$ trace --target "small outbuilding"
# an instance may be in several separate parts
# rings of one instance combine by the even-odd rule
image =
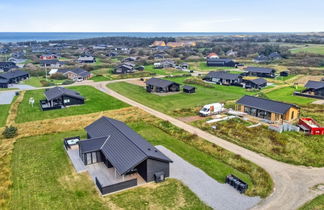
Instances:
[[[289,71],[281,71],[280,74],[280,76],[285,77],[289,76]]]
[[[195,93],[196,92],[196,88],[192,86],[185,85],[184,87],[183,85],[183,92],[188,93]]]

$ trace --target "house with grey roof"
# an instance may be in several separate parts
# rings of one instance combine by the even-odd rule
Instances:
[[[299,118],[300,109],[297,105],[285,103],[258,97],[245,95],[240,99],[236,102],[236,110],[242,112],[246,113],[251,116],[268,120],[274,122],[293,121]]]
[[[237,67],[238,63],[233,61],[232,59],[226,59],[214,57],[209,57],[211,58],[207,58],[207,66],[211,66],[228,67]]]
[[[87,140],[82,140],[77,143],[78,147],[77,151],[79,157],[84,165],[89,168],[93,166],[103,169],[101,171],[97,171],[95,179],[96,184],[102,194],[105,194],[135,186],[136,186],[140,180],[144,180],[145,182],[158,181],[163,181],[165,177],[169,177],[170,172],[169,165],[172,161],[155,147],[124,123],[114,119],[106,117],[102,117],[86,127],[85,128],[88,138]],[[108,171],[114,171],[111,173]]]
[[[91,56],[80,56],[77,60],[77,62],[82,63],[95,63],[96,61],[95,57]]]
[[[242,76],[239,74],[233,74],[223,71],[211,71],[202,79],[209,82],[211,82],[222,85],[235,85],[239,86],[241,84],[242,80]]]
[[[324,98],[324,81],[314,81],[310,80],[305,84],[305,88],[307,88],[301,93],[306,94],[310,95],[308,96],[320,97]]]
[[[275,74],[276,70],[271,68],[255,67],[248,67],[244,69],[245,71],[245,76],[254,76],[259,77],[274,78],[275,76]]]
[[[59,69],[55,72],[57,73],[65,75],[68,79],[70,79],[74,81],[86,80],[90,78],[91,77],[91,73],[81,68],[76,68],[74,69]]]
[[[244,88],[249,89],[259,89],[263,88],[267,86],[267,80],[266,80],[262,78],[258,78],[256,79],[243,79],[242,83]]]
[[[40,104],[43,111],[55,109],[59,109],[75,105],[79,105],[84,104],[85,98],[75,91],[61,87],[56,87],[49,89],[45,90],[44,94],[46,98],[46,99],[40,101]]]
[[[44,67],[59,68],[64,65],[64,62],[60,61],[56,59],[51,59],[53,60],[40,60],[40,65]]]
[[[14,62],[0,62],[0,72],[6,72],[10,70],[18,68]]]
[[[28,74],[30,73],[21,70],[17,70],[13,71],[9,71],[5,73],[1,73],[0,75],[0,78],[4,84],[5,80],[7,81],[7,84],[15,84],[20,82],[20,81],[28,79],[30,75]]]
[[[172,92],[176,92],[180,91],[180,84],[179,84],[175,82],[158,78],[152,78],[146,81],[146,88],[147,92],[154,92],[163,93]]]

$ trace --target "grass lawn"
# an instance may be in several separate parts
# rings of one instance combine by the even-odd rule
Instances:
[[[27,80],[23,81],[22,84],[31,85],[29,86],[38,87],[43,87],[42,83],[41,82],[42,80],[46,80],[45,78],[41,77],[32,77]],[[47,81],[51,83],[57,84],[58,85],[62,84],[65,80],[60,80],[48,79]]]
[[[113,79],[110,77],[104,76],[102,75],[98,75],[93,77],[89,80],[93,80],[95,82],[108,81]]]
[[[209,103],[220,102],[224,102],[228,100],[233,100],[237,99],[246,94],[253,94],[253,92],[249,92],[244,89],[239,87],[227,86],[214,85],[214,88],[208,88],[197,85],[191,85],[197,87],[195,94],[188,94],[181,92],[177,94],[170,95],[164,96],[159,96],[148,92],[142,87],[135,85],[123,82],[119,83],[108,84],[108,87],[116,91],[121,94],[126,96],[136,101],[160,111],[173,115],[177,115],[174,111],[178,111],[182,109],[191,109],[196,107],[200,107],[204,105]],[[169,78],[167,79],[183,84],[183,82],[186,78],[181,77],[179,78]],[[190,113],[191,115],[196,113]]]
[[[284,81],[288,80],[296,76],[297,75],[290,75],[286,76],[285,77],[283,76],[277,76],[275,79],[275,80]]]
[[[212,71],[223,70],[236,69],[233,67],[221,67],[213,66],[215,67],[209,66],[208,67],[206,61],[202,61],[200,62],[189,62],[190,68],[191,70],[200,71]]]
[[[296,91],[300,91],[301,89],[302,88],[297,88],[297,90],[293,87],[282,87],[284,88],[277,89],[265,94],[271,99],[288,103],[293,103],[299,105],[305,105],[310,103],[316,100],[317,99],[307,98],[308,97],[295,96],[292,94]]]
[[[189,189],[178,181],[170,179],[163,183],[159,184],[150,183],[146,186],[136,188],[103,197],[100,197],[95,188],[95,184],[92,182],[87,174],[76,174],[70,163],[62,145],[62,139],[67,136],[79,135],[83,131],[76,131],[72,132],[32,137],[21,139],[16,142],[12,159],[12,178],[13,184],[11,188],[11,197],[9,204],[9,209],[114,209],[118,208],[135,209],[162,209],[166,208],[187,209],[209,209],[206,205],[199,200]]]
[[[4,127],[8,116],[8,112],[10,108],[11,105],[9,103],[8,105],[6,104],[4,105],[0,105],[0,127]]]
[[[157,74],[158,75],[179,75],[187,73],[188,72],[180,71],[182,70],[172,69],[156,69],[152,66],[154,65],[146,65],[144,71]]]
[[[46,111],[42,111],[40,107],[39,100],[44,99],[44,90],[35,90],[27,91],[22,102],[18,108],[18,112],[16,120],[17,123],[39,120],[47,119],[51,119],[59,117],[77,115],[97,112],[107,110],[117,109],[129,106],[128,105],[98,90],[93,87],[87,86],[79,86],[68,88],[80,92],[80,95],[86,97],[85,104],[77,106],[72,106],[67,108],[55,110]],[[30,97],[32,97],[35,99],[35,103],[33,107],[28,103]]]
[[[311,45],[307,47],[304,47],[296,48],[289,50],[293,53],[304,53],[319,54],[324,55],[324,45]]]
[[[308,202],[300,208],[298,209],[301,210],[320,210],[324,209],[324,194],[321,195],[312,200]]]

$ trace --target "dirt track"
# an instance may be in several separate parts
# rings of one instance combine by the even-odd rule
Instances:
[[[295,166],[280,162],[251,151],[229,142],[212,135],[197,128],[187,124],[179,120],[167,115],[150,108],[132,100],[117,93],[106,87],[106,83],[93,83],[92,85],[98,89],[114,97],[131,105],[139,108],[161,119],[166,120],[179,127],[191,133],[193,133],[234,153],[240,155],[264,168],[271,176],[275,185],[274,192],[252,209],[288,209],[286,210],[296,209],[303,204],[318,195],[323,193],[323,191],[311,189],[316,185],[324,183],[324,168],[309,168],[301,166]]]

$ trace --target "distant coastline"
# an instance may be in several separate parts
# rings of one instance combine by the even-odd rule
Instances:
[[[0,42],[4,43],[13,42],[38,41],[44,41],[67,40],[74,40],[91,38],[104,37],[126,36],[131,37],[141,37],[145,38],[152,37],[177,37],[200,36],[211,36],[234,35],[245,35],[268,34],[273,34],[275,33],[255,32],[197,32],[0,32]]]

